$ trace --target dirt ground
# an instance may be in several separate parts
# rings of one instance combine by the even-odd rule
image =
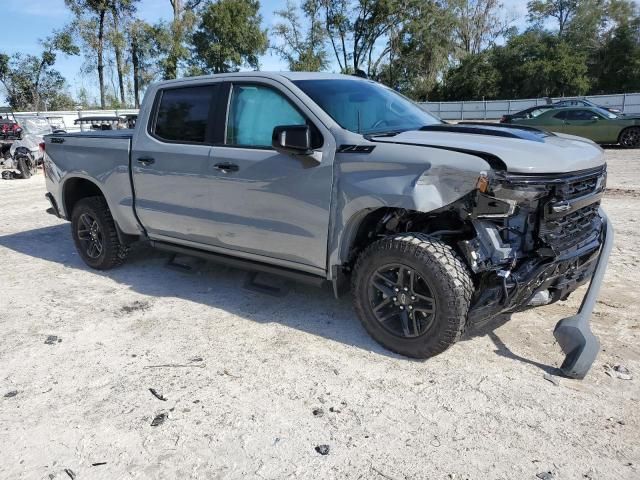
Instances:
[[[166,267],[168,256],[138,247],[124,267],[104,273],[89,270],[75,253],[68,224],[45,213],[44,182],[41,174],[29,180],[0,181],[0,479],[256,478],[383,479],[640,479],[640,241],[640,151],[608,150],[610,191],[604,202],[617,231],[609,270],[592,323],[603,349],[584,382],[554,376],[557,386],[544,378],[564,359],[551,334],[556,321],[575,312],[581,298],[515,315],[511,321],[476,333],[438,357],[421,363],[389,353],[370,340],[355,316],[349,298],[334,300],[330,291],[294,285],[285,297],[279,298],[246,290],[245,273],[198,262],[191,274]],[[622,364],[631,371],[631,381],[607,376],[604,364]],[[328,445],[328,455],[318,453],[320,445]]]

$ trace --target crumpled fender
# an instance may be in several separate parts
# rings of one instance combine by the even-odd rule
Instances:
[[[334,267],[345,262],[359,225],[367,214],[379,208],[399,208],[422,212],[434,211],[454,202],[475,189],[480,172],[490,170],[489,164],[481,158],[468,153],[418,146],[377,143],[371,153],[340,153],[336,155],[335,170],[336,186],[332,203],[332,213],[333,223],[329,240],[329,258],[328,273]]]

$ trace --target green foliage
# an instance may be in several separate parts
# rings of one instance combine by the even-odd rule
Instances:
[[[595,82],[593,89],[594,93],[602,93],[618,91],[627,92],[640,92],[640,18],[636,17],[630,21],[622,23],[613,29],[598,54],[599,60],[597,64],[598,70],[596,71]]]
[[[193,37],[193,64],[202,71],[208,73],[220,73],[237,71],[243,66],[258,69],[259,65],[259,56],[265,53],[268,44],[267,31],[261,28],[262,17],[259,13],[259,2],[255,0],[220,0],[215,3],[209,3],[203,8],[201,20]]]
[[[461,60],[459,65],[448,70],[445,76],[439,97],[440,100],[474,100],[484,98],[490,99],[500,97],[499,84],[501,80],[501,76],[499,71],[494,63],[494,59],[490,52],[483,52],[475,55],[470,55]]]
[[[407,6],[407,20],[397,29],[393,28],[385,58],[379,57],[380,65],[373,65],[371,70],[376,73],[376,78],[380,81],[412,98],[420,100],[426,99],[435,86],[438,77],[447,66],[453,48],[451,33],[457,20],[451,11],[436,2],[426,1],[412,1]]]
[[[499,83],[498,98],[529,98],[543,96],[581,95],[588,91],[589,81],[587,75],[586,54],[574,51],[565,41],[548,32],[537,30],[530,30],[521,35],[513,37],[502,47],[495,48],[493,52],[493,61],[495,68],[502,74]]]

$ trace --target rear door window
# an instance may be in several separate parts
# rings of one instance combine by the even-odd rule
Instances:
[[[161,140],[180,143],[209,143],[211,139],[210,116],[211,108],[217,97],[218,85],[203,85],[199,86],[166,89],[161,92],[157,110],[153,134]]]

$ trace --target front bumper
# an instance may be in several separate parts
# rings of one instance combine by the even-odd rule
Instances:
[[[613,228],[604,211],[600,208],[599,213],[603,223],[603,242],[591,281],[577,314],[559,321],[554,330],[554,336],[561,347],[566,356],[564,361],[560,368],[565,375],[572,378],[583,379],[588,372],[596,358],[599,348],[599,341],[592,332],[590,326],[590,319],[602,284],[614,238]]]
[[[601,223],[600,234],[591,237],[577,248],[556,257],[545,260],[533,258],[501,277],[499,273],[490,277],[491,282],[480,286],[479,295],[469,313],[469,323],[478,325],[501,314],[518,312],[540,305],[565,299],[580,286],[590,282],[588,289],[577,315],[562,320],[555,326],[554,335],[566,356],[560,370],[567,376],[573,378],[584,378],[599,351],[599,342],[591,332],[589,322],[604,275],[613,241],[613,229],[604,211],[600,207],[595,215]],[[538,304],[535,299],[541,296],[544,300]]]

